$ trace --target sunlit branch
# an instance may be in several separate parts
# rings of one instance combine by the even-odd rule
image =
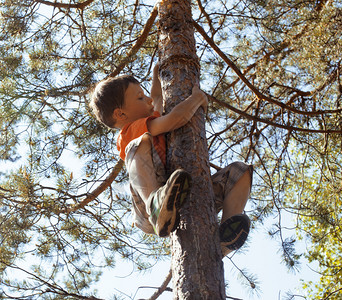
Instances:
[[[131,48],[126,55],[112,73],[107,76],[110,77],[114,77],[118,75],[130,61],[133,56],[135,55],[145,42],[149,34],[157,16],[158,12],[157,7],[157,3],[151,12],[150,16],[141,32],[139,37]],[[90,87],[82,91],[67,91],[63,92],[55,91],[45,91],[49,94],[47,96],[56,97],[63,95],[67,95],[84,96],[89,93],[92,87]],[[36,0],[39,1],[44,1],[42,0]]]
[[[243,299],[229,296],[226,296],[227,299],[236,300],[243,300]]]
[[[324,130],[318,130],[305,128],[301,128],[292,126],[284,125],[273,122],[272,121],[260,118],[259,117],[250,115],[245,112],[234,107],[212,96],[207,94],[208,98],[212,101],[222,106],[227,108],[240,115],[248,119],[270,125],[276,127],[292,131],[306,132],[313,133],[317,133],[342,134],[342,130],[332,130],[328,129]]]
[[[43,0],[35,0],[33,1],[46,5],[61,8],[72,8],[83,9],[87,6],[91,4],[95,0],[87,0],[83,2],[79,3],[71,4],[70,2],[69,4],[65,3],[52,2]]]
[[[137,41],[136,42],[129,51],[126,56],[121,62],[109,76],[110,77],[114,77],[118,75],[123,69],[125,66],[130,60],[138,51],[146,40],[148,36],[156,18],[158,13],[157,7],[157,3],[153,9],[150,16],[145,25]]]
[[[197,22],[193,21],[194,26],[196,29],[213,49],[232,69],[238,76],[246,85],[259,99],[267,101],[280,107],[283,109],[288,110],[296,114],[304,115],[309,116],[314,116],[331,113],[338,113],[342,111],[342,109],[333,110],[317,111],[302,111],[287,105],[283,103],[269,97],[260,92],[244,75],[240,70],[221,50],[212,39],[208,36],[204,30]]]
[[[1,191],[11,193],[9,192],[14,192],[14,190],[9,190],[4,188],[0,186],[0,189]]]
[[[215,31],[213,27],[212,22],[209,16],[205,10],[203,6],[201,1],[199,0],[197,0],[197,3],[199,8],[201,12],[205,17],[207,21],[209,26],[212,33],[216,32]]]
[[[342,292],[342,288],[340,288],[338,289],[328,293],[329,294],[325,297],[321,299],[324,300],[331,298],[330,297],[330,296],[334,296],[332,295],[339,293],[341,290]]]
[[[104,190],[108,188],[117,176],[121,170],[123,166],[124,162],[120,159],[115,166],[112,171],[107,177],[96,189],[89,193],[88,194],[86,198],[84,199],[79,203],[75,205],[62,210],[58,213],[67,213],[67,214],[75,211],[81,208],[83,208],[101,194]]]
[[[274,114],[272,118],[270,120],[271,122],[281,115],[282,114],[282,110],[279,110],[278,112]],[[298,95],[297,92],[296,94],[292,96],[288,102],[286,104],[288,105],[292,103],[293,103],[293,102]],[[262,128],[257,131],[260,133],[264,130],[270,125],[268,124],[267,124]]]
[[[122,239],[116,234],[114,232],[116,231],[111,230],[110,226],[106,225],[105,222],[102,221],[102,218],[86,209],[85,209],[87,213],[91,215],[92,219],[96,219],[96,220],[102,227],[104,229],[112,236],[118,241],[130,248],[131,248],[143,254],[143,252],[136,247],[132,245],[126,241]]]
[[[11,268],[22,272],[28,275],[34,280],[38,281],[40,287],[45,286],[47,286],[47,289],[43,291],[41,289],[37,291],[37,293],[44,294],[49,293],[53,293],[59,295],[63,297],[70,297],[73,299],[94,300],[104,300],[93,296],[87,296],[81,295],[74,293],[70,293],[65,290],[61,287],[55,284],[51,284],[49,281],[44,279],[40,277],[35,273],[29,271],[25,269],[15,265],[10,265],[6,262],[2,260],[1,259],[0,263],[5,265]],[[18,297],[12,297],[6,294],[6,296],[10,299],[18,299]],[[20,299],[30,299],[30,296],[22,296],[24,297],[20,297]],[[2,292],[5,294],[3,291]]]
[[[212,139],[208,147],[208,149],[210,149],[217,137],[218,137],[232,128],[242,117],[240,114],[235,120],[224,129],[220,131],[215,133],[210,137],[208,139],[209,141],[212,137]],[[248,107],[244,110],[245,114],[255,103],[254,100],[253,102],[248,105]]]

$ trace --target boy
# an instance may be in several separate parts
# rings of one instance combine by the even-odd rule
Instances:
[[[153,71],[151,97],[146,96],[138,81],[133,76],[122,76],[105,80],[99,83],[94,89],[90,105],[98,120],[110,128],[119,128],[120,132],[118,137],[117,146],[121,157],[125,162],[129,176],[130,188],[132,193],[135,224],[146,233],[154,233],[162,237],[166,237],[177,228],[179,221],[179,210],[190,191],[191,177],[188,173],[181,169],[175,170],[168,179],[165,174],[166,154],[165,133],[182,127],[190,120],[200,106],[206,111],[207,103],[207,98],[197,85],[193,87],[191,96],[174,107],[170,113],[162,116],[163,104],[160,82],[158,76],[159,69],[157,64]],[[240,162],[232,164],[216,173],[212,178],[216,200],[216,207],[218,211],[223,209],[222,222],[219,229],[223,256],[241,247],[247,238],[250,225],[250,219],[242,213],[250,193],[252,177],[252,167]]]

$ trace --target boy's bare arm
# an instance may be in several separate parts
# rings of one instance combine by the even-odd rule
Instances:
[[[181,127],[188,123],[199,107],[202,106],[206,110],[207,105],[208,101],[205,93],[201,91],[197,85],[192,88],[192,95],[177,105],[172,109],[170,113],[161,117],[153,119],[148,122],[148,128],[150,133],[154,136],[164,133],[172,131]]]
[[[157,111],[161,114],[162,114],[163,108],[163,104],[162,91],[160,82],[158,74],[159,72],[159,64],[154,65],[152,82],[151,93],[151,98],[153,99],[153,103],[155,111]]]

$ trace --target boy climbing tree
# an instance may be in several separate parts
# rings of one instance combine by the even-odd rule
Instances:
[[[165,133],[171,132],[184,126],[190,121],[197,110],[201,107],[205,110],[207,106],[207,96],[195,85],[190,96],[176,105],[169,113],[162,115],[162,98],[158,74],[159,70],[158,64],[154,70],[152,88],[152,97],[146,96],[138,81],[133,76],[122,76],[105,80],[97,85],[92,95],[91,107],[99,121],[111,128],[120,128],[117,144],[121,159],[125,161],[126,167],[128,172],[133,201],[134,220],[137,227],[149,234],[155,233],[161,237],[166,237],[177,228],[180,220],[179,213],[190,191],[191,183],[191,175],[181,168],[177,168],[171,175],[167,176],[166,150]],[[249,231],[250,223],[249,218],[242,213],[249,195],[251,184],[252,167],[240,162],[236,162],[221,170],[212,176],[217,211],[223,210],[222,221],[219,228],[222,256],[226,255],[233,250],[240,248],[246,240]],[[191,215],[192,205],[199,205],[195,202],[189,205]],[[196,241],[196,236],[191,236],[189,240]]]

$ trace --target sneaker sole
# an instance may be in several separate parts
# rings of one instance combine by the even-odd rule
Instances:
[[[244,244],[247,239],[249,233],[250,225],[250,220],[246,214],[242,214],[240,215],[236,215],[229,218],[224,222],[220,225],[219,230],[220,239],[222,251],[224,253],[228,252],[227,254],[232,251],[240,248]]]
[[[166,202],[161,209],[159,217],[161,220],[165,220],[163,227],[159,231],[158,235],[161,237],[165,237],[167,236],[178,227],[180,220],[179,209],[183,206],[184,202],[190,191],[191,187],[191,176],[186,171],[180,170],[177,177],[174,182],[168,198],[167,204]]]

